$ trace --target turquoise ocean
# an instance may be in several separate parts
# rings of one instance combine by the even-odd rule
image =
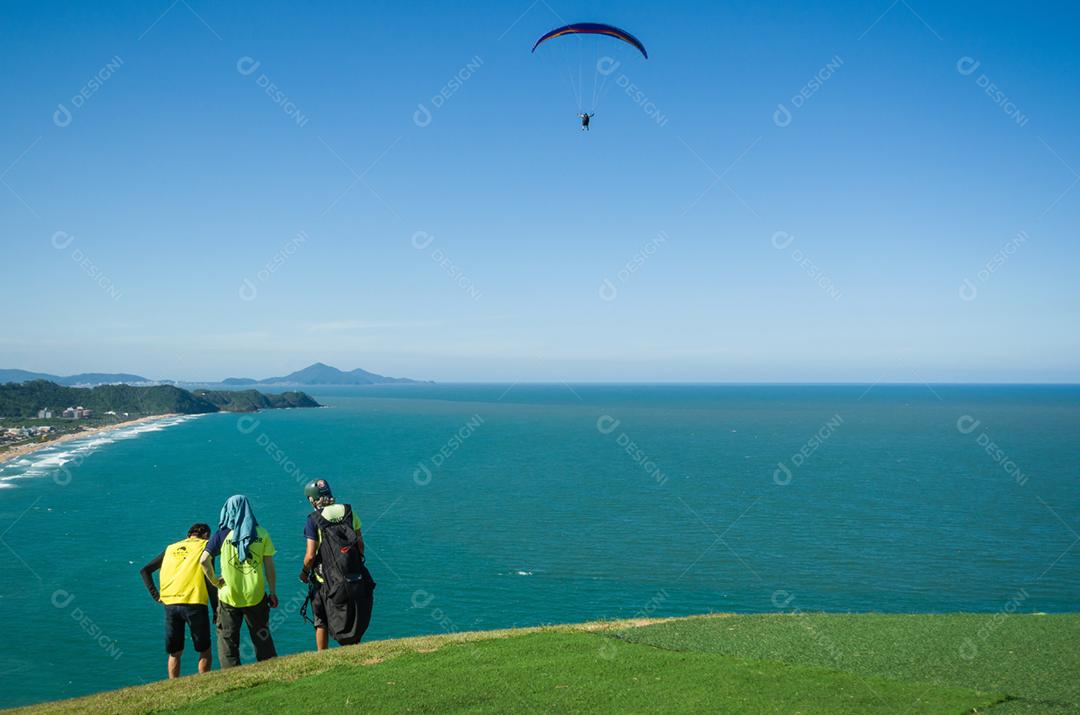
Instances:
[[[271,618],[280,654],[313,648],[312,631],[297,613],[305,591],[297,578],[304,547],[304,481],[323,476],[362,518],[370,568],[379,584],[369,639],[636,616],[666,616],[713,612],[830,611],[935,612],[1080,612],[1080,386],[872,385],[504,385],[407,385],[309,390],[326,408],[170,419],[44,450],[0,469],[0,707],[24,704],[157,680],[165,675],[162,612],[142,587],[138,569],[198,520],[215,524],[222,502],[234,493],[247,493],[278,548],[280,607]],[[189,644],[183,671],[196,666]]]

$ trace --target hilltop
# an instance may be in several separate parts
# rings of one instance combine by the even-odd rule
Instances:
[[[901,615],[871,614],[807,614],[798,613],[650,619],[419,637],[285,656],[263,663],[26,708],[26,713],[194,713],[319,712],[355,706],[371,713],[423,712],[698,713],[969,713],[1062,715],[1080,711],[1080,655],[1074,645],[1080,638],[1080,615],[1003,614]]]

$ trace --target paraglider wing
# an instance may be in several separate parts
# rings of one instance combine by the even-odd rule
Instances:
[[[569,34],[593,34],[606,35],[624,41],[639,50],[646,59],[648,58],[647,50],[641,42],[632,35],[620,29],[610,25],[599,23],[574,23],[550,31],[538,39],[531,51],[535,52],[538,46],[548,40]]]

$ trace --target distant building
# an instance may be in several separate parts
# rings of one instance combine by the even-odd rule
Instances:
[[[51,409],[43,408],[38,411],[37,416],[40,419],[50,419],[53,417],[53,413]]]
[[[85,419],[92,416],[92,410],[80,406],[75,407],[70,407],[65,409],[62,414],[62,417],[66,419]]]

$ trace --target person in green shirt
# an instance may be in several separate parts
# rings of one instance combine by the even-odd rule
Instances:
[[[218,529],[207,544],[201,558],[202,569],[212,584],[218,588],[219,603],[217,624],[219,660],[223,669],[240,665],[240,645],[241,624],[246,622],[257,660],[262,661],[277,656],[269,626],[269,608],[277,608],[275,556],[276,550],[268,531],[257,523],[251,506],[246,496],[236,495],[227,500],[221,511]],[[221,578],[214,575],[214,559],[220,555]]]

